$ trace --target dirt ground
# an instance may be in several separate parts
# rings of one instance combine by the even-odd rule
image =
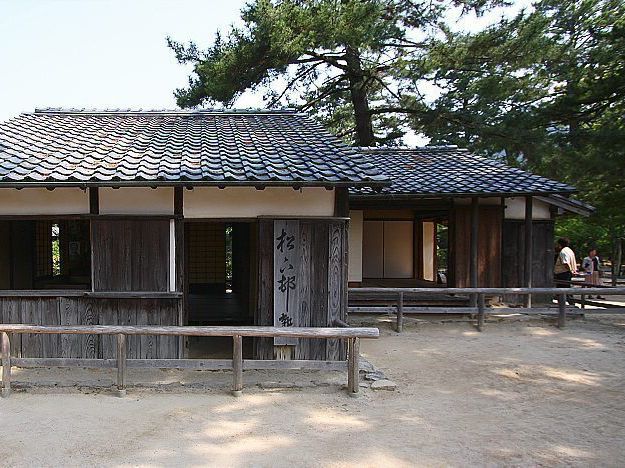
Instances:
[[[396,335],[385,322],[371,318],[364,321],[381,325],[382,339],[362,342],[362,354],[397,384],[397,391],[377,391],[363,388],[359,398],[349,398],[339,387],[346,381],[343,373],[245,373],[245,394],[237,399],[226,393],[231,376],[226,372],[130,371],[130,381],[147,383],[141,387],[131,387],[125,399],[113,397],[109,389],[77,389],[69,381],[109,386],[113,378],[109,371],[57,370],[15,370],[15,380],[47,384],[25,389],[0,402],[0,466],[166,466],[185,465],[240,466],[535,466],[539,465],[622,466],[625,454],[625,318],[594,317],[587,320],[572,320],[564,331],[538,319],[488,323],[484,333],[477,333],[469,323],[410,320],[403,335]],[[165,383],[159,390],[149,387],[149,383]]]

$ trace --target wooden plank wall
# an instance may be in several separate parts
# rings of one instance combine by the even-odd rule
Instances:
[[[504,220],[502,238],[503,251],[502,256],[503,271],[502,282],[502,287],[522,287],[525,273],[524,256],[525,229],[523,220]],[[554,220],[549,220],[533,221],[533,234],[532,287],[553,287],[554,254]],[[551,303],[551,296],[544,297],[534,296],[534,303]],[[515,303],[522,303],[522,297],[510,295],[505,300]]]
[[[478,277],[478,287],[500,287],[502,282],[501,271],[502,206],[479,206]],[[453,265],[453,274],[450,278],[450,286],[457,287],[470,287],[470,251],[471,211],[470,206],[456,206],[452,212],[451,217],[452,226],[450,230],[450,269]]]
[[[347,320],[347,222],[340,220],[314,220],[300,219],[299,282],[298,286],[299,302],[298,310],[300,326],[332,326],[334,319]],[[273,325],[273,284],[274,274],[273,241],[274,232],[273,220],[260,220],[259,225],[259,277],[258,302],[255,317],[255,325]],[[294,359],[338,360],[347,358],[344,345],[338,340],[303,340],[299,339],[295,349]],[[257,359],[273,359],[273,339],[257,339],[255,349]]]
[[[151,220],[125,220],[97,219],[92,221],[92,245],[99,247],[93,249],[93,286],[95,291],[168,291],[169,243],[169,221],[161,219]]]
[[[180,299],[112,299],[69,297],[12,297],[0,299],[0,320],[4,323],[15,323],[59,325],[178,325],[178,309]],[[16,357],[49,358],[107,358],[112,359],[116,357],[116,337],[101,335],[33,335],[26,334],[12,336],[12,354]],[[179,358],[178,337],[131,336],[127,341],[127,358],[149,359],[154,358]]]

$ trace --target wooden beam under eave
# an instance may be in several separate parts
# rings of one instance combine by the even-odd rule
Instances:
[[[335,198],[334,215],[337,217],[342,217],[346,218],[349,217],[349,195],[348,188],[344,187],[336,187],[335,190]]]
[[[89,190],[89,210],[90,214],[95,215],[99,214],[99,187],[89,187],[88,192]]]
[[[182,186],[175,186],[174,189],[174,215],[181,216],[183,215],[184,208],[184,192]]]
[[[533,278],[532,277],[533,243],[533,199],[530,195],[525,198],[525,226],[524,243],[525,241],[524,250],[524,282],[523,286],[528,288],[532,287]],[[528,294],[525,297],[524,303],[525,307],[530,308],[532,304],[532,296]]]

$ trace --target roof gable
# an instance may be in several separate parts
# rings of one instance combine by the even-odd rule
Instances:
[[[0,124],[0,185],[21,184],[66,185],[116,183],[138,184],[187,182],[220,185],[278,185],[282,184],[367,186],[384,184],[386,179],[354,149],[347,146],[306,115],[290,111],[97,111],[47,109],[25,114]]]

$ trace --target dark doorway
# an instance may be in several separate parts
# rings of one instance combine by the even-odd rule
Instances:
[[[252,325],[254,318],[254,307],[255,301],[254,288],[256,273],[256,240],[254,224],[249,222],[202,222],[187,222],[185,234],[186,256],[186,301],[188,325]],[[191,337],[188,342],[189,358],[229,358],[232,354],[232,339],[228,337],[220,338],[207,338]],[[244,340],[244,353],[249,358],[252,352],[252,341]]]

